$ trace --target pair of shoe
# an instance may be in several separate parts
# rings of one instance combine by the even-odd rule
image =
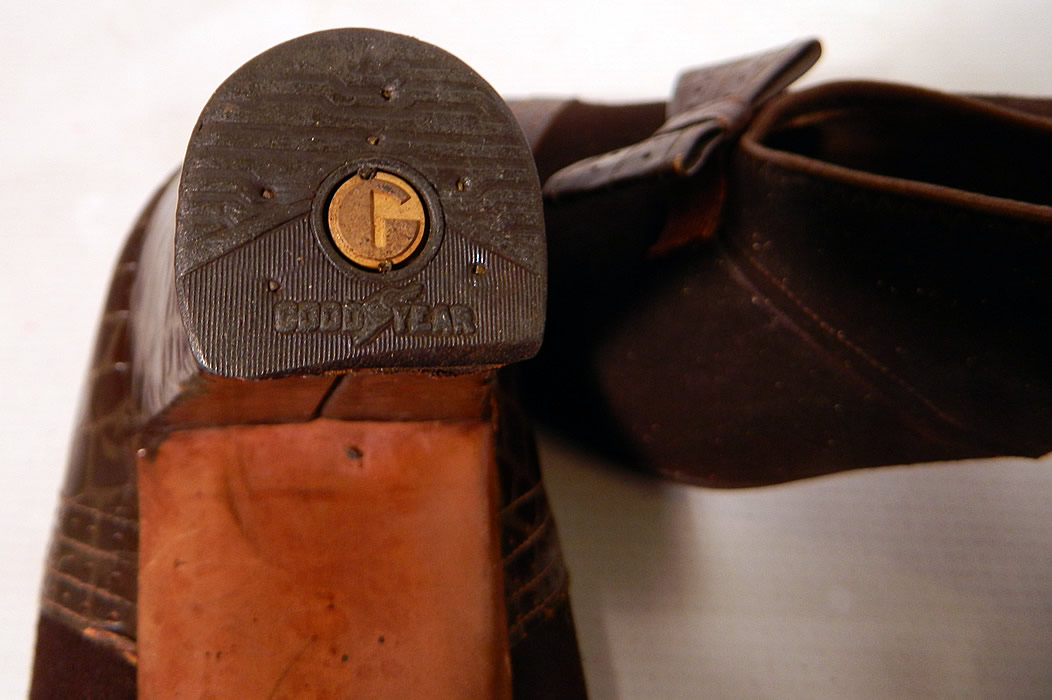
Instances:
[[[713,485],[752,485],[864,466],[993,454],[1039,454],[1049,450],[1049,332],[1038,322],[1050,303],[1045,270],[1052,212],[1044,184],[1052,109],[1042,102],[960,98],[887,85],[843,84],[779,95],[819,54],[813,41],[685,76],[669,104],[610,107],[548,102],[506,105],[475,73],[445,52],[404,37],[359,29],[313,34],[272,49],[239,69],[212,97],[194,131],[180,177],[164,186],[142,215],[124,252],[108,299],[45,580],[33,697],[240,696],[583,697],[584,689],[561,557],[528,426],[513,398],[520,383],[535,414],[595,448],[674,478]]]

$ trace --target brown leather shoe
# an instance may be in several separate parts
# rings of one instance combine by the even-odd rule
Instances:
[[[563,567],[530,433],[496,368],[531,357],[541,341],[545,298],[545,253],[540,191],[530,151],[506,105],[470,68],[433,46],[381,31],[343,30],[314,34],[281,45],[248,62],[216,91],[194,129],[181,174],[161,189],[142,215],[121,257],[106,306],[46,574],[31,697],[291,697],[578,698],[585,694]]]
[[[801,478],[850,468],[1000,455],[1038,456],[1052,450],[1052,327],[1045,321],[1052,311],[1052,201],[1047,184],[1052,174],[1052,102],[1009,98],[978,99],[875,83],[839,83],[773,97],[817,58],[818,44],[803,42],[772,53],[684,75],[670,103],[609,107],[572,102],[513,105],[533,144],[546,195],[551,267],[551,308],[546,348],[530,366],[531,404],[555,429],[623,462],[685,481],[714,486],[748,486]]]

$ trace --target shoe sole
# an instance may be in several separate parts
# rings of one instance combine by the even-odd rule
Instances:
[[[541,197],[533,158],[512,114],[492,88],[462,62],[437,48],[403,36],[364,30],[341,30],[310,35],[273,48],[245,65],[220,87],[205,108],[188,147],[179,192],[175,263],[180,310],[197,362],[214,375],[246,379],[354,368],[471,367],[508,364],[534,355],[543,334],[546,261]],[[365,269],[340,253],[329,235],[325,221],[333,196],[346,179],[378,171],[400,177],[403,190],[415,190],[426,213],[428,233],[415,254],[384,272]],[[374,210],[373,229],[388,226]],[[373,193],[373,202],[391,202],[391,196]]]
[[[467,66],[439,49],[406,37],[361,29],[311,34],[276,47],[244,65],[215,92],[193,133],[179,180],[173,251],[168,217],[176,189],[164,195],[146,235],[133,297],[140,302],[130,321],[134,343],[132,367],[149,424],[145,449],[139,450],[138,688],[140,696],[320,696],[507,697],[510,689],[498,522],[492,369],[533,355],[543,333],[545,266],[541,198],[530,150],[501,98]]]

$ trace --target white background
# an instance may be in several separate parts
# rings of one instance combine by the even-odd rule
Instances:
[[[25,696],[41,568],[84,368],[112,262],[130,224],[155,184],[176,167],[198,113],[213,89],[244,61],[277,42],[314,30],[340,26],[369,26],[411,34],[457,54],[508,96],[578,96],[613,101],[664,98],[678,70],[814,35],[824,39],[825,56],[805,84],[847,77],[890,79],[944,89],[1052,95],[1052,3],[895,0],[772,2],[518,2],[289,2],[201,0],[161,3],[104,0],[79,4],[1,0],[0,60],[0,364],[3,368],[0,527],[0,698]],[[630,476],[546,439],[542,452],[569,562],[585,665],[595,698],[1051,697],[1052,685],[1052,461],[1005,460],[854,473],[754,491],[712,492]]]

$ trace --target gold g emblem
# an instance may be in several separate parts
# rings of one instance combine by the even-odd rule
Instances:
[[[356,174],[344,181],[333,195],[329,205],[327,218],[330,235],[337,248],[351,261],[364,268],[385,271],[411,257],[424,242],[427,226],[427,219],[421,198],[411,185],[398,176],[378,170],[368,179]]]

